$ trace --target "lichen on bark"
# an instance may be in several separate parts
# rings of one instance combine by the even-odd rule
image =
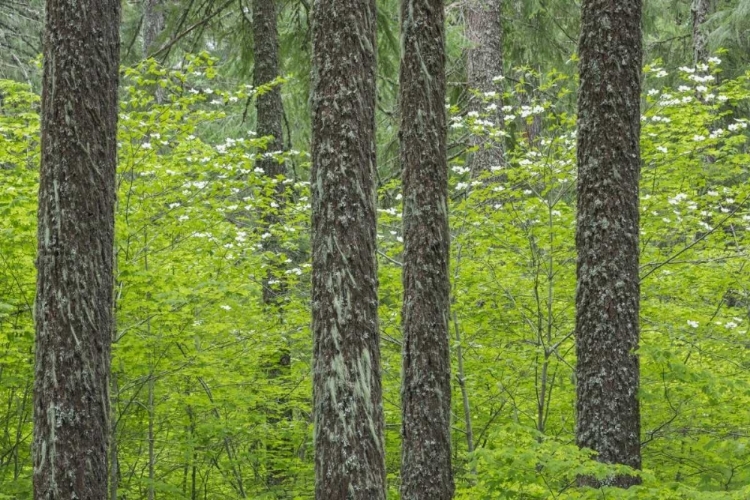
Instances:
[[[48,0],[46,5],[42,107],[41,161],[38,217],[37,293],[35,306],[36,338],[34,399],[33,475],[34,499],[107,499],[109,424],[109,388],[110,348],[113,325],[113,258],[120,2],[115,0]]]
[[[642,0],[583,0],[580,46],[580,84],[578,100],[578,205],[576,243],[578,253],[576,311],[577,442],[579,446],[594,449],[600,462],[627,465],[640,470],[639,360],[637,352],[639,340],[639,208],[638,196],[640,169],[640,86],[642,58],[641,20]],[[620,475],[601,482],[589,477],[580,478],[581,483],[596,486],[602,484],[625,487],[641,482],[637,476]]]
[[[451,465],[451,446],[450,431],[451,409],[450,360],[448,322],[450,285],[448,273],[450,235],[448,224],[445,95],[445,45],[444,6],[442,0],[401,0],[401,32],[402,48],[400,72],[400,157],[402,166],[404,243],[403,266],[404,295],[402,313],[403,332],[402,411],[401,497],[405,500],[447,500],[453,497],[454,487]]]
[[[316,498],[320,500],[376,500],[385,498],[384,430],[380,365],[376,251],[375,140],[376,13],[374,0],[316,0],[313,11],[312,160],[312,270],[313,385]]]

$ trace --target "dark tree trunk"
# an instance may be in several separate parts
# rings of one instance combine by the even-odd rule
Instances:
[[[578,105],[578,206],[576,242],[578,254],[577,270],[578,284],[576,300],[577,404],[577,444],[598,451],[598,461],[640,468],[639,362],[637,352],[639,340],[639,268],[640,82],[642,58],[641,0],[583,0],[580,45],[580,85]],[[581,483],[594,485],[603,484],[625,487],[640,483],[639,478],[626,475],[600,482],[590,478],[581,478]]]
[[[276,4],[275,0],[255,0],[253,5],[254,69],[254,83],[256,87],[272,83],[279,75],[279,53]],[[267,144],[266,152],[277,152],[283,149],[282,123],[283,107],[280,88],[276,86],[272,90],[259,95],[256,100],[257,122],[256,130],[259,137],[273,137]],[[284,469],[285,459],[292,455],[293,445],[285,438],[276,439],[272,434],[268,441],[267,447],[269,458],[267,485],[271,491],[279,490],[285,480],[287,473]],[[277,260],[271,259],[263,283],[263,303],[270,309],[277,309],[280,325],[283,321],[283,307],[284,277]],[[269,380],[276,380],[272,384],[279,384],[278,379],[286,380],[290,372],[291,356],[287,349],[282,349],[268,360],[267,371]],[[273,425],[285,420],[291,420],[292,416],[287,407],[287,398],[279,398],[268,411],[268,422]],[[268,178],[275,178],[286,173],[285,165],[274,158],[262,156],[258,164]],[[269,207],[269,211],[264,215],[263,222],[265,231],[280,221],[275,208]],[[263,241],[264,250],[275,254],[280,251],[278,240],[274,235]],[[280,182],[275,185],[274,200],[279,208],[284,204],[284,185]]]
[[[697,64],[701,63],[705,64],[709,56],[707,38],[704,25],[708,17],[712,10],[712,4],[711,0],[694,0],[691,7],[692,21],[692,37],[694,57],[694,63]]]
[[[256,87],[273,82],[279,75],[279,55],[276,4],[274,0],[255,0],[253,7],[253,30],[255,54],[254,83]],[[266,152],[275,152],[283,150],[283,131],[282,127],[283,107],[280,88],[278,86],[256,98],[257,123],[257,136],[262,137],[270,136],[274,138],[267,145]],[[271,265],[263,282],[263,302],[268,305],[277,302],[278,296],[283,287],[278,283],[282,281],[282,275]],[[268,177],[275,178],[286,173],[284,164],[273,158],[262,156],[258,163]],[[274,252],[278,250],[278,240],[274,237],[264,239],[264,250]],[[275,194],[275,200],[279,208],[283,203],[283,184],[278,182]],[[270,211],[263,219],[266,227],[278,222],[278,218]]]
[[[42,153],[39,190],[36,318],[36,341],[33,454],[35,499],[56,500],[76,498],[90,500],[107,498],[109,423],[109,389],[110,348],[113,325],[113,255],[120,0],[48,0],[46,6],[42,108]]]
[[[501,0],[469,0],[464,9],[466,35],[471,45],[468,52],[467,75],[469,89],[483,93],[492,92],[502,93],[502,83],[497,77],[503,77],[503,34],[501,20]],[[474,173],[486,172],[493,166],[504,165],[504,151],[502,138],[491,140],[485,137],[473,136],[471,145],[479,148],[473,155],[469,165]],[[499,99],[495,101],[498,105],[497,110],[488,113],[486,107],[481,98],[472,95],[470,103],[471,110],[484,114],[489,113],[489,120],[502,128],[504,123]]]
[[[448,271],[450,234],[448,226],[445,94],[445,44],[443,0],[401,0],[401,25],[402,48],[400,79],[400,154],[403,172],[404,240],[403,273],[404,299],[402,312],[403,344],[401,497],[405,500],[447,500],[453,497],[454,487],[451,466],[450,420],[451,416],[451,394],[448,320],[450,285]]]
[[[375,141],[376,13],[374,0],[319,0],[314,3],[313,20],[312,163],[312,252],[313,262],[312,295],[314,350],[314,399],[316,498],[320,500],[376,500],[385,498],[384,429],[380,367],[376,248]]]

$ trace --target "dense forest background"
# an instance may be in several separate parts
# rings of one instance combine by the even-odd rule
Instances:
[[[451,261],[452,454],[457,498],[750,498],[750,273],[747,268],[750,231],[747,136],[750,0],[650,0],[645,3],[641,152],[641,389],[643,485],[626,490],[576,488],[577,476],[600,473],[603,467],[575,445],[576,107],[579,4],[571,0],[497,1],[499,62],[487,88],[473,78],[472,55],[484,41],[471,31],[471,0],[446,3]],[[314,489],[311,391],[310,270],[311,4],[306,0],[277,1],[280,77],[268,85],[254,84],[260,42],[253,37],[253,4],[243,0],[142,0],[123,3],[115,252],[116,331],[112,340],[111,499],[310,498]],[[35,275],[43,1],[0,0],[0,499],[30,499]],[[377,155],[380,316],[388,497],[399,498],[402,208],[398,135],[399,5],[395,0],[378,1]],[[282,141],[258,132],[255,99],[281,89]],[[480,172],[471,165],[490,143],[501,159]],[[285,173],[269,177],[262,161],[279,164]]]

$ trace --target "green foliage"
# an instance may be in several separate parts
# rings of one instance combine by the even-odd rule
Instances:
[[[469,454],[460,383],[454,387],[454,442],[458,498],[628,498],[663,499],[746,498],[750,491],[747,429],[750,289],[746,270],[750,222],[746,123],[732,114],[750,98],[748,77],[720,81],[717,61],[705,69],[683,68],[668,75],[658,66],[647,67],[643,113],[641,206],[642,339],[641,343],[644,485],[627,491],[577,488],[577,475],[607,477],[621,470],[598,463],[574,443],[575,117],[570,113],[572,83],[559,72],[543,76],[521,68],[504,96],[485,95],[487,109],[505,106],[503,129],[480,113],[464,114],[458,105],[450,109],[452,142],[459,145],[451,162],[452,310],[454,374],[458,374],[457,348],[460,344],[475,452]],[[117,225],[117,329],[114,341],[112,398],[121,498],[145,498],[150,487],[163,498],[311,498],[312,490],[309,300],[309,195],[306,152],[265,152],[268,140],[246,132],[245,104],[264,89],[231,85],[207,55],[186,58],[180,69],[166,70],[150,60],[125,71],[120,117]],[[0,436],[0,491],[9,498],[30,498],[30,456],[35,227],[38,150],[38,97],[21,84],[2,80],[0,119]],[[400,412],[401,202],[399,180],[384,176],[379,193],[380,302],[388,474],[391,498],[398,498]],[[481,134],[507,143],[507,165],[472,178],[461,146],[469,134]],[[287,178],[267,179],[254,164],[263,153],[294,166]],[[279,302],[263,304],[261,286],[270,269]],[[156,85],[163,86],[167,100],[157,105],[152,94]],[[149,479],[149,439],[154,443],[154,480]],[[542,133],[530,138],[527,127],[537,119]],[[528,98],[526,79],[542,83]],[[281,184],[286,202],[279,204],[274,195]],[[278,244],[278,251],[268,251],[268,238]]]

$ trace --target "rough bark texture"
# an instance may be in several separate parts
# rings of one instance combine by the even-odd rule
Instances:
[[[467,75],[469,89],[483,93],[490,92],[502,93],[502,84],[494,78],[503,75],[503,34],[501,20],[501,0],[469,0],[464,7],[466,36],[471,45],[468,52]],[[493,166],[504,165],[504,150],[502,141],[494,140],[474,135],[471,140],[473,145],[479,148],[470,159],[470,167],[475,174],[487,171]],[[489,114],[489,120],[502,128],[504,122],[500,102],[497,109]],[[480,98],[473,96],[470,103],[471,110],[486,114],[486,107]]]
[[[109,423],[109,387],[110,348],[113,325],[113,253],[120,4],[119,0],[48,0],[46,6],[42,108],[42,154],[40,175],[37,277],[33,463],[34,498],[49,500],[77,499],[98,500],[107,498]]]
[[[279,53],[276,8],[275,0],[255,0],[253,6],[253,30],[255,54],[254,83],[256,87],[270,83],[279,76]],[[274,138],[268,143],[266,152],[274,152],[283,150],[283,131],[282,127],[283,107],[280,88],[276,86],[270,91],[258,96],[256,100],[257,122],[256,132],[259,137],[270,136]],[[281,275],[270,265],[263,283],[263,303],[268,304],[275,302],[282,287],[272,285],[273,282],[282,281]],[[257,163],[267,177],[274,178],[285,173],[285,165],[272,158],[263,156]],[[264,239],[265,251],[276,251],[279,243],[275,237]],[[283,184],[277,183],[275,202],[280,206],[283,202]],[[277,218],[270,214],[265,217],[265,225],[269,226],[277,222]]]
[[[576,338],[577,364],[577,444],[598,451],[598,461],[625,464],[637,469],[641,468],[639,403],[637,397],[639,385],[639,363],[637,353],[639,338],[639,230],[638,187],[640,172],[640,79],[642,59],[641,21],[642,9],[641,0],[584,0],[582,6],[582,24],[580,44],[580,83],[578,107],[578,208],[576,242],[578,253],[578,272]],[[638,477],[616,476],[603,483],[624,487],[639,483]],[[597,485],[601,483],[591,478],[582,478],[581,483]]]
[[[447,189],[448,171],[446,153],[444,8],[442,0],[401,0],[401,32],[402,48],[400,78],[400,154],[403,172],[404,239],[403,272],[404,298],[402,313],[403,338],[401,495],[404,500],[440,500],[453,498],[454,488],[451,466],[450,421],[451,411],[450,359],[448,323],[450,285],[448,271],[450,233],[448,228]]]
[[[711,0],[694,0],[691,6],[692,22],[692,36],[694,59],[694,64],[706,63],[709,55],[708,49],[707,36],[704,30],[704,25],[708,17],[712,10],[712,4]]]
[[[312,251],[313,263],[312,296],[314,347],[314,401],[316,496],[319,500],[355,499],[376,500],[385,498],[384,430],[380,365],[376,254],[375,129],[376,23],[375,0],[316,0],[313,13],[312,167],[313,221]]]
[[[162,0],[143,0],[143,19],[142,24],[143,48],[144,56],[147,57],[159,48],[154,44],[165,28],[165,15],[162,9]]]

